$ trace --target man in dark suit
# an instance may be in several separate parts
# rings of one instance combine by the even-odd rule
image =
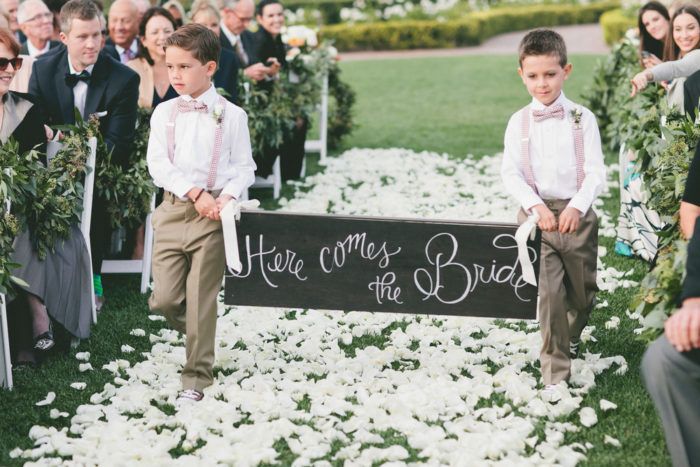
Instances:
[[[53,14],[42,0],[26,0],[19,5],[17,13],[17,20],[21,31],[25,34],[27,39],[20,49],[20,54],[36,57],[58,46],[60,42],[50,40],[53,34]]]
[[[43,108],[49,126],[75,123],[74,113],[76,108],[85,119],[94,114],[100,115],[100,131],[108,148],[112,153],[112,161],[126,168],[135,132],[139,78],[135,72],[104,54],[100,54],[101,32],[98,9],[91,0],[69,0],[61,10],[61,39],[65,46],[35,62],[29,85],[29,93],[36,97],[37,105]],[[106,214],[106,201],[96,197],[93,204],[90,238],[94,273],[99,275],[102,260],[108,249],[111,234],[110,221]]]
[[[681,308],[666,321],[664,335],[651,344],[645,354],[642,363],[642,373],[645,384],[654,402],[661,419],[669,452],[674,466],[700,466],[700,216],[695,219],[691,238],[688,245],[687,269],[680,300]],[[687,182],[683,203],[700,206],[700,180],[697,176],[697,172],[691,169]],[[696,160],[699,153],[696,149]]]
[[[221,10],[221,28],[220,41],[223,49],[227,49],[234,53],[238,61],[239,69],[243,69],[245,75],[254,80],[259,81],[264,79],[268,76],[274,75],[278,70],[259,62],[254,55],[254,38],[252,33],[246,29],[254,17],[255,7],[253,0],[225,0],[224,6]]]

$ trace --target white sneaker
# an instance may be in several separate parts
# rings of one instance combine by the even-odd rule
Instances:
[[[183,404],[187,404],[201,401],[205,395],[200,391],[192,389],[188,389],[180,392],[176,400],[176,404],[180,405]]]
[[[561,400],[562,396],[558,389],[558,385],[550,384],[545,386],[545,387],[541,392],[541,399],[546,402],[553,403],[557,402]]]

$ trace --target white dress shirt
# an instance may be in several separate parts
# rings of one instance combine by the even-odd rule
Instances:
[[[127,49],[115,44],[115,48],[119,55],[121,63],[126,63],[130,60],[134,59],[138,52],[138,42],[136,37],[132,42],[129,48],[131,55],[130,57],[126,57],[125,53]]]
[[[543,203],[543,199],[570,199],[568,206],[573,207],[585,214],[604,187],[606,173],[599,132],[595,117],[591,111],[568,100],[562,92],[553,104],[563,104],[565,115],[564,119],[550,118],[536,123],[532,116],[532,111],[545,109],[544,105],[534,98],[530,106],[530,122],[529,137],[530,159],[537,192],[527,184],[522,170],[521,155],[522,110],[510,117],[504,140],[504,153],[501,174],[506,190],[528,211],[534,206]],[[577,187],[576,160],[573,135],[573,118],[571,114],[574,109],[580,109],[585,153],[584,171],[585,177],[579,190]]]
[[[84,111],[85,113],[85,108],[86,98],[88,90],[88,82],[80,81],[76,83],[73,89],[73,99],[74,105],[79,111],[82,117],[85,118]],[[71,63],[70,56],[68,56],[69,73],[74,74],[79,74],[80,72],[76,71]],[[92,74],[94,64],[84,68],[88,73]]]
[[[150,134],[147,153],[147,160],[149,171],[156,185],[184,199],[188,191],[195,187],[206,189],[214,146],[216,122],[213,112],[215,107],[219,102],[219,97],[213,85],[209,89],[195,100],[208,106],[208,113],[193,112],[179,113],[176,118],[174,159],[172,163],[168,157],[167,126],[170,119],[173,106],[177,104],[177,99],[172,99],[158,105],[152,114]],[[224,111],[222,145],[216,178],[213,190],[222,190],[222,194],[227,194],[237,198],[254,182],[254,173],[256,166],[253,160],[246,113],[240,108],[224,99]],[[192,100],[191,96],[180,96],[186,100]]]
[[[26,41],[29,56],[34,57],[36,57],[44,53],[49,51],[50,47],[50,41],[47,41],[43,49],[39,49],[34,46],[31,41],[28,38],[27,43]]]

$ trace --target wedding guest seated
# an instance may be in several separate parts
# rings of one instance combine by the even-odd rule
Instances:
[[[42,0],[26,0],[20,4],[17,15],[17,20],[21,29],[26,36],[27,40],[20,50],[20,54],[35,57],[47,52],[51,48],[60,46],[60,42],[51,40],[53,33],[53,14]]]
[[[51,324],[51,318],[59,323],[74,336],[84,338],[89,337],[91,320],[91,298],[88,285],[90,280],[89,256],[85,242],[79,228],[75,225],[68,239],[56,241],[53,251],[48,251],[45,259],[41,260],[33,248],[28,230],[21,232],[15,240],[12,261],[20,265],[12,274],[24,281],[27,285],[18,286],[11,299],[8,316],[12,353],[16,364],[35,364],[39,356],[54,347],[54,337]],[[32,101],[31,96],[9,90],[8,82],[4,78],[0,82],[0,107],[3,119],[0,129],[0,141],[3,145],[13,138],[19,145],[19,155],[33,148],[45,149],[46,137],[42,110]],[[22,59],[19,55],[20,46],[9,29],[0,29],[0,76],[12,78],[16,71],[23,66]]]
[[[640,8],[638,15],[638,26],[640,38],[639,45],[641,63],[646,68],[650,68],[661,63],[663,57],[665,40],[670,29],[670,17],[667,9],[664,5],[657,1],[650,1]]]
[[[260,27],[254,36],[254,54],[260,62],[269,67],[273,73],[267,77],[272,78],[278,70],[287,66],[286,57],[287,50],[281,38],[281,32],[284,25],[284,6],[277,0],[263,0],[257,5],[256,20]],[[284,135],[282,145],[278,148],[268,148],[257,162],[259,169],[256,174],[261,177],[267,177],[272,171],[272,166],[277,155],[280,155],[281,176],[283,181],[298,179],[301,175],[301,170],[305,152],[304,148],[308,129],[308,122],[303,116],[298,116],[295,120],[295,126]],[[264,81],[260,83],[265,88]]]
[[[102,38],[98,7],[90,0],[69,0],[61,10],[61,37],[65,46],[35,62],[29,86],[30,93],[36,98],[38,104],[45,112],[47,123],[52,126],[75,123],[75,108],[84,119],[93,114],[100,114],[100,131],[115,165],[127,168],[136,125],[139,78],[137,74],[127,67],[100,52]],[[100,304],[103,299],[101,293],[102,285],[100,273],[103,258],[108,251],[111,238],[110,220],[107,216],[107,200],[96,195],[93,204],[90,237],[96,295]]]
[[[175,21],[169,11],[161,7],[152,7],[146,11],[139,27],[139,36],[142,46],[136,58],[126,64],[140,76],[138,107],[150,109],[162,102],[179,96],[171,85],[168,76],[168,69],[165,62],[165,53],[163,47],[167,39],[176,29]]]
[[[222,48],[229,50],[235,53],[238,63],[239,69],[243,69],[245,76],[256,81],[265,80],[277,73],[278,69],[269,67],[257,60],[254,54],[254,37],[252,32],[247,29],[255,14],[255,5],[253,0],[223,0],[220,12],[222,20],[220,25],[221,33],[219,37]]]
[[[181,3],[177,0],[170,0],[162,4],[162,7],[168,10],[171,14],[175,21],[176,29],[180,28],[185,24],[186,16],[185,10]]]
[[[26,40],[26,38],[20,29],[19,25],[17,21],[17,13],[19,6],[19,0],[0,0],[0,5],[8,16],[9,20],[9,27],[15,38],[20,44]]]
[[[217,89],[225,91],[227,100],[233,103],[237,103],[238,93],[238,78],[239,70],[238,61],[235,55],[232,51],[222,47],[217,70],[213,79],[214,85]],[[191,19],[193,23],[202,24],[212,31],[219,38],[221,34],[219,11],[206,0],[205,1],[194,5],[191,14]]]
[[[139,22],[138,18],[139,14],[136,3],[132,0],[116,0],[110,7],[108,15],[108,26],[109,38],[107,41],[106,51],[112,54],[112,57],[119,60],[124,64],[136,57],[139,51],[139,44],[137,36],[139,26]]]
[[[668,87],[667,98],[670,105],[674,105],[683,111],[684,107],[684,94],[683,85],[687,77],[700,69],[700,10],[694,6],[687,5],[676,10],[671,21],[672,29],[672,40],[666,41],[664,56],[665,62],[656,65],[639,73],[632,78],[632,97],[646,87],[649,82],[672,81]]]
[[[692,236],[688,246],[687,273],[684,282],[680,301],[681,307],[664,324],[664,335],[650,345],[644,355],[641,367],[644,382],[661,419],[668,449],[674,467],[688,467],[700,465],[700,432],[697,425],[700,420],[700,233],[700,218],[696,218],[694,230],[696,234]],[[692,183],[698,185],[697,177]]]

